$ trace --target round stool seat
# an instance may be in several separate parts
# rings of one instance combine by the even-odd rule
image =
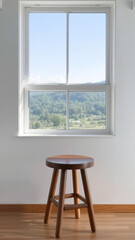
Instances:
[[[48,157],[46,160],[46,165],[49,167],[59,169],[83,169],[91,167],[94,165],[94,159],[90,157],[77,155],[56,155],[58,156]]]

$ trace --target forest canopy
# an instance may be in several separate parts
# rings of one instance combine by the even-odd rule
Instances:
[[[69,118],[69,129],[98,129],[105,129],[106,125],[106,101],[105,96],[106,98],[105,92],[69,92],[69,101],[67,109],[66,96],[66,91],[56,91],[52,92],[48,91],[32,92],[32,90],[29,94],[29,129],[66,129],[66,113],[68,108],[69,110],[68,114]]]

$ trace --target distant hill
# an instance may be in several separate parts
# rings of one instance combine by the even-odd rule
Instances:
[[[30,128],[33,129],[37,128],[46,129],[66,129],[66,92],[58,92],[29,92],[29,100],[30,106],[29,104],[30,116]],[[69,92],[69,125],[70,129],[91,129],[96,128],[98,129],[105,128],[106,120],[105,94],[106,93],[100,92]]]

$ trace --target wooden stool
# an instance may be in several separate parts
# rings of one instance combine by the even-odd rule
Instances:
[[[87,208],[92,232],[96,232],[96,227],[95,225],[93,208],[91,199],[89,191],[87,179],[85,169],[86,168],[92,167],[94,164],[94,159],[93,159],[89,157],[76,155],[62,155],[58,156],[48,157],[46,160],[46,165],[49,167],[54,168],[51,184],[48,198],[46,210],[44,219],[44,223],[46,224],[48,223],[51,212],[52,203],[56,206],[58,207],[57,219],[56,230],[56,237],[59,238],[60,236],[62,224],[63,211],[68,210],[75,209],[75,217],[78,218],[80,217],[80,208]],[[74,193],[66,194],[65,193],[66,178],[67,170],[72,170],[73,184]],[[86,198],[82,197],[79,193],[78,184],[78,175],[77,170],[80,169],[84,189],[85,197]],[[61,170],[61,174],[60,185],[59,194],[58,196],[54,196],[56,187],[59,170],[60,168]],[[74,204],[64,206],[64,199],[67,198],[71,198],[73,197],[74,199]],[[85,203],[79,204],[79,199]]]

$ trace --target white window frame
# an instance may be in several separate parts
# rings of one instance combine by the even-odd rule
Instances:
[[[115,134],[114,113],[114,54],[114,42],[115,36],[114,32],[115,28],[115,1],[108,1],[110,0],[102,1],[62,1],[29,1],[19,0],[20,3],[19,8],[20,17],[19,32],[19,51],[20,55],[19,60],[19,89],[18,130],[18,135],[21,136],[86,136],[96,136],[113,135]],[[79,84],[54,84],[56,85],[48,84],[43,84],[39,85],[35,84],[29,84],[28,81],[28,47],[28,33],[29,29],[28,20],[28,16],[30,12],[91,12],[101,12],[106,13],[107,19],[107,24],[106,28],[107,32],[106,47],[106,84],[91,84],[87,85]],[[78,130],[53,130],[33,129],[29,129],[28,125],[29,121],[29,111],[28,104],[29,106],[28,92],[31,91],[67,91],[67,100],[69,91],[106,92],[106,129]],[[67,128],[68,126],[68,120],[67,122]],[[68,48],[67,53],[68,55]],[[68,102],[67,107],[68,109]],[[67,36],[68,39],[68,33]]]

